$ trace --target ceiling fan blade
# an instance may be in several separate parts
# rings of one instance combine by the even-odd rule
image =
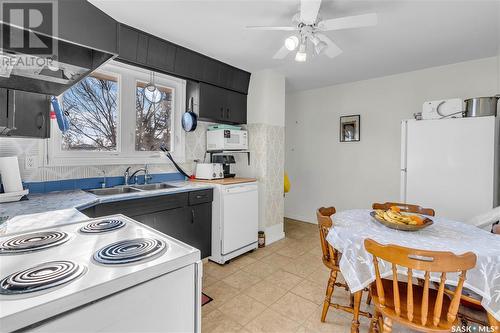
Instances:
[[[324,51],[323,53],[328,56],[328,57],[333,58],[339,55],[343,52],[332,40],[325,35],[321,34],[316,34],[316,35],[321,41],[325,42],[328,46]]]
[[[378,14],[372,13],[370,14],[365,14],[332,19],[324,20],[318,23],[318,27],[320,30],[327,31],[346,29],[353,28],[374,26],[377,25],[378,20],[376,15]]]
[[[313,24],[315,23],[317,18],[321,3],[321,0],[301,0],[300,5],[300,21],[306,25]]]
[[[253,30],[264,30],[271,31],[269,30],[282,31],[294,31],[298,30],[297,27],[287,26],[248,26],[245,28]]]
[[[273,59],[283,59],[288,55],[290,51],[283,45],[275,54],[273,57]]]

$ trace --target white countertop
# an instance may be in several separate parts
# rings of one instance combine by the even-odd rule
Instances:
[[[135,192],[103,196],[98,196],[82,190],[52,192],[41,194],[34,194],[28,195],[29,200],[12,203],[6,203],[0,204],[0,218],[8,217],[7,221],[0,225],[0,235],[43,228],[48,226],[76,222],[89,218],[79,211],[97,204],[149,197],[159,196],[168,194],[186,192],[201,189],[213,188],[213,185],[186,181],[167,182],[167,183],[177,187],[173,188]]]

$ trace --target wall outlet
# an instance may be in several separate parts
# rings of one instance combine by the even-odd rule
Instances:
[[[35,169],[37,166],[37,156],[33,155],[27,155],[25,158],[25,169]]]

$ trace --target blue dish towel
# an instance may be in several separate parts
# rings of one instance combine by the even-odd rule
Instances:
[[[62,133],[64,133],[69,130],[70,126],[70,123],[68,118],[61,109],[60,106],[59,102],[55,96],[52,96],[51,99],[52,106],[57,120],[58,126]]]

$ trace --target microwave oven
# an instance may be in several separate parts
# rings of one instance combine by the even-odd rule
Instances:
[[[248,150],[248,134],[246,130],[220,129],[215,130],[207,131],[207,151],[235,150]]]

